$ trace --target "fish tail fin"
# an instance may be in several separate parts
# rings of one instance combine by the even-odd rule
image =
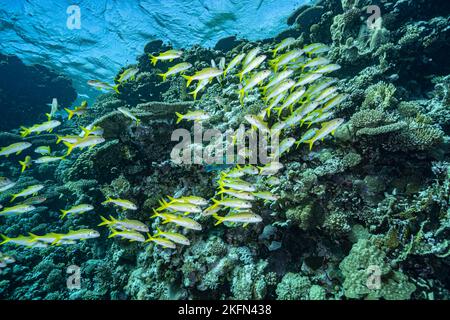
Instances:
[[[27,163],[24,161],[19,161],[19,162],[21,165],[21,172],[23,173],[27,167]]]
[[[239,94],[241,105],[245,104],[244,103],[243,98],[244,100],[245,94],[244,88],[241,88],[238,92]]]
[[[112,199],[110,198],[112,197],[107,197],[107,199],[100,204],[104,205],[110,203]]]
[[[55,240],[50,244],[53,245],[57,245],[57,244],[61,239],[61,235],[57,234],[52,234],[55,238]]]
[[[45,113],[45,114],[47,117],[48,121],[50,121],[52,117],[52,114],[50,113]]]
[[[10,203],[14,201],[17,197],[19,195],[15,194],[14,194],[11,199],[10,202]]]
[[[146,234],[148,238],[149,239],[145,240],[145,242],[149,242],[153,240],[154,238],[148,231]]]
[[[67,151],[66,156],[70,155],[74,147],[74,145],[69,143],[70,142],[63,141],[63,142],[67,147],[68,148]]]
[[[153,56],[154,55],[149,54],[149,57],[151,60],[152,65],[155,66],[158,60],[157,57]]]
[[[177,112],[174,113],[177,115],[177,119],[176,124],[180,123],[182,121],[183,117],[183,115]]]
[[[152,218],[159,217],[160,216],[160,212],[159,214],[155,209],[152,209],[154,214],[151,216],[149,217]]]
[[[158,226],[157,228],[156,226],[157,231],[153,236],[153,237],[157,237],[163,233]]]
[[[1,245],[2,245],[9,242],[10,240],[11,242],[11,238],[8,237],[3,234],[0,234],[0,236],[3,240],[0,244]]]
[[[28,233],[29,235],[32,239],[31,238],[31,242],[34,242],[38,240],[39,236],[37,236],[37,235],[30,232]]]
[[[193,77],[191,76],[183,75],[181,76],[187,80],[187,81],[186,87],[190,87],[189,86],[193,80]]]
[[[239,80],[241,83],[244,75],[243,72],[239,72],[237,75],[239,76]]]
[[[216,213],[212,215],[217,221],[214,225],[216,226],[222,223],[223,223],[224,220],[223,217],[221,217],[217,214]]]
[[[86,136],[90,135],[91,131],[88,129],[82,126],[80,126],[80,129],[84,132],[85,136]]]
[[[68,210],[64,210],[62,209],[60,210],[62,214],[60,218],[61,219],[65,218],[66,214],[67,216]]]
[[[195,90],[190,92],[187,94],[193,95],[194,101],[195,101],[197,97],[198,91]]]
[[[22,126],[21,128],[22,130],[20,132],[21,137],[25,137],[29,135],[30,135],[31,131],[30,133],[30,129],[27,128]]]
[[[308,140],[303,143],[305,143],[309,144],[309,149],[311,152],[312,148],[313,144],[314,144],[314,140],[310,139],[312,140]]]
[[[120,84],[115,84],[117,85],[112,86],[112,88],[116,93],[120,94],[120,90],[119,92],[118,88]]]
[[[98,223],[98,226],[102,226],[111,224],[112,221],[107,220],[105,217],[101,216],[100,217],[102,221],[99,225]]]
[[[116,236],[118,233],[119,232],[115,229],[113,228],[110,228],[111,233],[110,234],[108,237],[108,238],[112,238]]]
[[[68,120],[71,120],[74,115],[74,111],[67,108],[64,108],[64,109],[68,114]]]
[[[226,190],[223,185],[220,185],[219,188],[221,190],[216,193],[219,195],[223,194]]]
[[[59,144],[62,140],[62,136],[56,135],[57,139],[56,144]]]
[[[165,82],[167,78],[167,74],[165,73],[159,73],[158,75],[162,77],[163,78],[163,82]]]

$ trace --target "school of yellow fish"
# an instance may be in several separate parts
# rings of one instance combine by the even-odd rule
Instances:
[[[347,98],[334,85],[337,80],[326,75],[341,68],[321,55],[330,49],[320,42],[297,49],[295,38],[287,38],[265,54],[259,46],[246,53],[237,54],[226,66],[224,57],[217,67],[213,60],[211,66],[189,75],[184,74],[193,66],[187,62],[179,63],[159,75],[164,82],[170,76],[180,75],[185,78],[187,87],[196,80],[197,86],[190,93],[195,101],[200,92],[216,78],[220,83],[226,78],[236,76],[239,80],[239,90],[235,93],[243,107],[249,92],[258,93],[265,106],[256,114],[247,114],[244,118],[251,126],[250,132],[260,132],[281,137],[287,129],[308,124],[308,130],[298,138],[286,137],[280,142],[278,150],[272,150],[271,156],[274,160],[260,167],[252,165],[236,165],[230,169],[219,172],[218,189],[211,201],[197,196],[167,197],[160,200],[160,207],[154,208],[150,218],[159,218],[162,225],[201,232],[202,227],[191,215],[213,216],[216,225],[223,223],[229,225],[257,223],[262,222],[262,217],[252,211],[256,201],[272,202],[280,198],[267,190],[258,190],[256,186],[261,180],[263,185],[270,187],[281,183],[276,175],[284,166],[278,159],[294,145],[308,144],[311,150],[315,142],[322,141],[343,123],[343,118],[333,118],[334,108]],[[109,239],[115,237],[144,243],[152,242],[164,248],[174,248],[178,245],[189,245],[191,241],[182,232],[164,231],[157,227],[157,232],[151,236],[148,226],[139,220],[117,219],[110,215],[109,219],[101,215],[100,225],[110,229]],[[63,155],[52,153],[51,146],[37,146],[34,152],[41,156],[33,160],[29,155],[19,162],[22,172],[34,165],[64,160],[76,149],[92,148],[104,142],[103,129],[92,124],[81,128],[81,132],[64,136],[56,134],[56,144],[63,142],[68,151]],[[35,248],[51,245],[71,245],[78,241],[100,237],[100,233],[93,229],[70,230],[67,234],[51,233],[40,235],[30,234],[13,238],[2,235],[3,241],[0,245],[6,243]],[[35,205],[43,203],[46,199],[37,195],[46,186],[39,184],[30,186],[12,196],[10,202],[23,197],[22,202],[4,207],[0,204],[0,217],[22,214],[36,209]],[[59,120],[51,120],[58,107],[54,98],[51,113],[47,114],[47,121],[28,127],[21,127],[20,135],[24,139],[31,135],[46,132],[51,133],[62,124]],[[116,86],[97,80],[91,80],[87,83],[96,89],[119,92],[120,85],[135,78],[139,70],[133,67],[125,70],[120,74]],[[22,151],[33,146],[29,141],[22,141],[0,148],[0,156],[20,155]],[[183,57],[183,51],[169,50],[156,56],[149,55],[151,64],[155,66],[158,62],[171,61]],[[183,114],[177,113],[177,123],[183,120],[194,121],[206,121],[211,117],[203,110],[195,110]],[[120,210],[138,210],[138,206],[128,200],[109,198],[102,203],[105,207],[111,205]],[[79,204],[66,209],[61,209],[61,218],[96,210],[92,204]],[[75,117],[81,117],[89,111],[87,102],[83,101],[80,106],[65,109],[69,121]],[[117,108],[118,112],[138,126],[141,122],[129,109]],[[0,192],[6,192],[17,184],[6,177],[0,177]],[[13,262],[12,258],[0,254],[0,267]],[[320,123],[320,128],[310,127]]]

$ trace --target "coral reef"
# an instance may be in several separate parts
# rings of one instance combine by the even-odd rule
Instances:
[[[345,123],[337,129],[333,138],[318,142],[311,150],[304,143],[282,155],[283,168],[272,185],[267,179],[256,178],[252,181],[279,196],[276,201],[255,205],[255,211],[264,221],[244,228],[228,224],[215,226],[211,217],[198,217],[203,228],[200,232],[189,233],[190,245],[167,251],[156,245],[107,239],[108,229],[102,229],[99,241],[85,241],[74,245],[30,249],[4,245],[1,251],[15,258],[16,262],[3,268],[0,278],[0,297],[11,299],[279,299],[286,300],[309,299],[448,299],[450,295],[450,243],[448,239],[450,228],[450,139],[450,65],[444,52],[449,52],[449,3],[441,2],[443,10],[434,10],[431,2],[405,1],[323,0],[319,5],[299,9],[289,19],[290,28],[277,37],[257,43],[229,37],[212,49],[195,46],[184,51],[184,60],[198,70],[209,66],[212,59],[217,65],[223,56],[228,62],[238,54],[259,46],[264,52],[289,35],[302,45],[321,40],[331,46],[327,58],[343,67],[335,73],[339,90],[349,95],[334,111],[334,116],[345,119]],[[148,225],[152,234],[160,224],[150,217],[159,200],[166,195],[213,198],[223,164],[176,164],[169,158],[176,141],[171,141],[171,133],[178,128],[195,130],[184,121],[176,124],[176,114],[198,109],[212,116],[202,124],[204,129],[237,130],[246,115],[259,112],[263,104],[256,89],[248,93],[241,106],[238,95],[239,81],[237,77],[225,77],[208,85],[194,101],[183,77],[170,77],[164,82],[158,74],[178,63],[167,61],[152,67],[148,55],[173,48],[159,40],[148,43],[133,65],[139,69],[136,79],[119,85],[119,92],[101,95],[84,116],[64,125],[60,132],[70,134],[77,126],[98,125],[104,129],[105,143],[59,162],[32,167],[21,174],[17,157],[9,157],[0,163],[0,176],[14,177],[16,185],[0,196],[2,204],[25,186],[41,182],[47,186],[43,195],[48,200],[35,211],[16,217],[0,217],[8,222],[0,224],[0,233],[15,236],[25,233],[65,232],[74,227],[91,227],[100,224],[98,216],[112,213],[100,203],[109,197],[125,198],[139,204],[139,210],[114,212],[114,216],[139,220]],[[59,220],[59,209],[85,202],[93,203],[96,214],[87,213]],[[81,266],[81,289],[66,289],[66,268],[71,265]],[[381,28],[368,28],[366,7],[372,4],[380,6],[383,16]],[[18,142],[20,138],[14,131],[0,134],[0,146]],[[30,136],[26,141],[54,145],[55,135]],[[118,107],[127,108],[142,122],[138,125],[118,111]],[[296,136],[306,125],[301,128],[287,128],[288,135]],[[54,152],[61,153],[66,148],[57,144]],[[420,20],[416,10],[427,10]]]

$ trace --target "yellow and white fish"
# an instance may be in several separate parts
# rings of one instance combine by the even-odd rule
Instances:
[[[200,111],[192,111],[185,114],[184,115],[177,112],[176,111],[177,118],[176,124],[177,122],[177,124],[181,122],[183,119],[197,122],[206,120],[210,118],[210,116],[208,113],[198,110]]]
[[[313,59],[312,59],[301,65],[303,70],[306,68],[312,68],[325,65],[330,64],[331,61],[328,59],[324,57],[318,57]]]
[[[292,113],[293,109],[293,106],[300,101],[306,91],[307,90],[303,87],[302,87],[297,90],[291,93],[286,99],[280,107],[274,108],[274,110],[278,111],[278,115],[280,116],[282,111],[286,109],[287,108],[289,108]]]
[[[281,51],[287,48],[288,50],[296,41],[296,39],[292,37],[290,37],[281,41],[275,48],[276,49],[271,50],[273,53],[273,57],[275,57],[279,51]]]
[[[143,242],[152,242],[156,243],[156,244],[166,248],[175,249],[176,247],[176,246],[173,242],[168,239],[155,236],[151,236],[148,232],[147,235],[148,239],[147,239]]]
[[[73,144],[81,140],[81,137],[76,135],[72,135],[62,136],[56,135],[57,139],[56,144],[59,144],[61,141],[66,142]]]
[[[176,59],[180,58],[183,54],[183,51],[177,50],[172,50],[174,49],[161,53],[157,56],[156,56],[149,54],[148,56],[150,57],[151,61],[151,63],[155,66],[158,61],[165,61],[169,60],[171,62],[175,59]]]
[[[50,146],[41,146],[37,147],[34,151],[36,153],[43,155],[49,155],[51,154],[51,150]]]
[[[62,220],[66,215],[71,214],[81,214],[94,210],[94,208],[92,205],[88,204],[81,204],[76,206],[69,208],[71,209],[64,210],[62,209],[60,210],[62,214],[61,217]]]
[[[67,109],[69,108],[64,108],[64,109],[68,114],[68,120],[71,120],[74,115],[75,115],[79,117],[84,115],[87,111],[88,105],[87,101],[83,101],[80,106],[75,107],[73,110]]]
[[[274,98],[279,95],[286,92],[295,85],[295,81],[291,79],[285,79],[271,90],[269,90],[264,98],[267,103],[270,99]]]
[[[33,126],[28,128],[24,127],[21,127],[22,130],[20,132],[21,137],[25,137],[33,133],[39,134],[44,131],[51,132],[53,131],[53,129],[61,125],[61,122],[56,120],[52,120],[41,123],[42,124],[37,124]]]
[[[161,231],[157,226],[157,233],[152,237],[157,237],[161,236],[175,243],[183,245],[190,245],[190,242],[188,238],[183,235],[179,233],[169,232],[165,231]]]
[[[68,147],[67,151],[66,156],[71,154],[72,150],[76,148],[82,149],[86,147],[93,147],[106,141],[105,140],[104,138],[100,136],[86,136],[73,143],[71,143],[64,141],[62,142]]]
[[[315,43],[308,45],[303,48],[303,51],[309,55],[323,53],[329,51],[330,49],[328,46],[322,43]]]
[[[164,221],[162,222],[163,224],[172,223],[188,229],[195,230],[199,231],[202,230],[202,226],[196,221],[190,218],[178,216],[174,214],[166,213],[160,213],[154,210],[153,209],[154,214],[150,217],[152,218],[157,217],[161,217]]]
[[[279,199],[279,196],[277,195],[275,195],[268,191],[257,191],[259,192],[255,192],[251,193],[256,197],[267,201],[275,201]]]
[[[245,86],[242,87],[239,91],[239,93],[241,104],[243,104],[243,99],[245,94],[247,93],[253,88],[262,82],[271,75],[271,71],[269,70],[263,70],[258,72],[249,80],[248,81]]]
[[[326,65],[319,68],[314,71],[316,73],[324,74],[333,72],[338,70],[341,69],[341,66],[336,64],[328,64],[330,65]]]
[[[15,186],[16,184],[17,183],[12,181],[8,178],[4,177],[0,177],[0,192],[3,192]]]
[[[260,175],[273,175],[275,174],[284,167],[282,163],[275,161],[273,161],[269,163],[262,167],[259,167],[260,171]]]
[[[111,233],[108,237],[109,238],[118,237],[129,240],[131,242],[145,242],[145,238],[141,233],[134,231],[124,230],[126,231],[121,231],[111,228],[110,227]]]
[[[251,192],[255,191],[256,189],[253,185],[245,181],[236,179],[224,179],[219,181],[219,187],[228,187],[228,188],[240,191]]]
[[[157,74],[163,78],[163,81],[166,81],[167,77],[173,75],[177,74],[181,74],[183,73],[192,67],[192,64],[186,62],[182,62],[168,69],[169,70],[165,73],[163,73]]]
[[[300,86],[304,86],[313,82],[318,79],[322,77],[324,75],[321,73],[308,73],[301,76],[300,77],[296,83],[295,82],[294,88]]]
[[[136,210],[139,208],[134,203],[128,200],[120,199],[119,198],[115,199],[109,197],[101,204],[106,205],[110,203],[111,203],[123,209],[124,210]]]
[[[131,79],[132,80],[134,80],[136,75],[139,71],[139,69],[134,67],[133,67],[125,70],[121,73],[117,81],[120,83],[125,82]]]
[[[291,62],[299,58],[303,55],[304,51],[303,50],[295,49],[284,54],[275,59],[271,60],[269,63],[274,69],[276,71],[281,67],[286,66]]]
[[[239,74],[238,72],[239,80],[242,81],[244,75],[250,72],[258,67],[263,63],[266,58],[266,56],[265,55],[261,55],[252,60],[251,62],[244,66],[241,72]]]
[[[194,91],[189,92],[190,95],[193,95],[194,100],[196,100],[197,96],[198,93],[204,88],[205,88],[209,81],[209,79],[202,79],[204,80],[200,80],[196,87]]]
[[[266,122],[264,122],[261,118],[256,115],[248,115],[244,116],[244,118],[251,126],[258,129],[263,133],[270,133],[270,131]]]
[[[277,150],[275,150],[274,155],[278,157],[282,156],[285,152],[289,150],[294,144],[296,140],[295,138],[290,137],[283,139],[280,143]]]
[[[347,98],[347,95],[345,94],[338,94],[330,100],[326,102],[321,110],[321,112],[327,112],[341,103]]]
[[[42,156],[44,157],[40,157],[35,160],[32,161],[37,164],[49,163],[63,160],[66,158],[63,156]]]
[[[217,200],[213,198],[212,201],[213,201],[215,205],[232,208],[239,209],[250,209],[252,206],[251,202],[242,199],[234,198],[222,198],[221,200]]]
[[[110,220],[108,220],[102,216],[99,217],[102,219],[102,223],[101,223],[97,226],[109,226],[119,230],[132,230],[140,232],[148,232],[149,228],[143,223],[137,220],[123,219],[117,219],[111,216],[109,216]]]
[[[127,109],[120,107],[116,109],[126,117],[134,121],[137,126],[141,123],[141,120],[139,119],[135,116]]]
[[[319,140],[323,140],[327,135],[331,133],[333,136],[335,131],[344,121],[345,120],[341,118],[337,118],[328,122],[322,123],[322,128],[318,130],[316,134],[309,140],[304,141],[304,143],[308,143],[310,147],[310,151],[311,150],[314,143]]]
[[[98,231],[91,229],[80,229],[78,230],[71,230],[66,234],[54,234],[55,238],[55,242],[51,244],[55,244],[62,240],[83,240],[97,238],[101,235]]]
[[[0,216],[8,216],[20,214],[30,212],[36,209],[33,205],[27,205],[21,204],[11,207],[7,207],[3,208],[0,212]]]
[[[260,53],[261,49],[260,47],[256,47],[252,49],[246,54],[243,62],[243,64],[242,62],[243,67],[247,66],[248,64],[254,60],[256,56]]]
[[[242,53],[240,54],[239,54],[230,61],[230,62],[224,71],[223,76],[225,77],[228,72],[229,72],[239,65],[244,58],[246,54]]]
[[[221,186],[219,192],[217,192],[217,195],[224,194],[226,194],[235,198],[244,200],[251,201],[255,200],[255,198],[252,194],[248,192],[235,190],[231,189],[225,189],[225,188]]]
[[[276,73],[272,80],[263,88],[263,94],[266,94],[267,90],[277,85],[283,81],[284,80],[289,78],[294,72],[294,71],[290,69],[286,69],[286,70]]]
[[[157,209],[157,211],[161,211],[167,209],[172,210],[170,211],[175,211],[187,213],[199,213],[203,210],[200,207],[194,204],[186,202],[166,202],[164,199],[160,201],[161,206]]]
[[[114,86],[107,83],[103,82],[99,80],[90,80],[86,82],[90,86],[96,89],[101,91],[106,90],[104,91],[109,91],[113,90],[119,93],[118,89],[118,85],[114,85]]]
[[[98,126],[93,125],[95,124],[91,124],[86,127],[80,126],[81,130],[82,130],[78,137],[80,137],[82,138],[86,136],[93,135],[102,136],[104,133],[104,129]]]
[[[30,156],[26,156],[24,160],[23,161],[19,161],[19,163],[21,166],[21,172],[24,172],[27,168],[31,167],[32,163],[32,160]]]
[[[168,196],[168,197],[172,204],[177,202],[180,203],[188,203],[199,206],[203,206],[208,204],[208,201],[205,199],[201,197],[197,196],[187,196],[179,198],[175,198]]]
[[[26,188],[20,192],[16,194],[15,193],[10,201],[11,202],[13,202],[16,198],[21,197],[26,197],[30,195],[34,195],[33,196],[37,195],[38,192],[44,188],[44,185],[38,184],[37,185],[33,185]]]
[[[0,234],[0,236],[3,240],[0,244],[1,245],[8,243],[24,246],[31,247],[33,246],[33,242],[31,237],[27,236],[20,235],[20,236],[13,238],[8,237],[2,234]]]
[[[238,213],[230,214],[226,216],[222,217],[215,214],[213,216],[217,221],[214,225],[218,225],[224,222],[243,223],[244,223],[244,227],[250,223],[258,223],[262,221],[262,220],[261,216],[251,212],[241,212],[243,213]]]
[[[28,198],[21,202],[20,201],[20,205],[37,205],[42,203],[46,201],[47,199],[44,197],[40,196],[36,196],[34,197]]]
[[[199,80],[199,81],[207,79],[210,81],[216,77],[217,77],[223,74],[223,71],[217,68],[208,67],[201,70],[197,72],[193,75],[192,76],[182,75],[187,81],[187,83],[186,88],[187,86],[188,88],[192,81]]]

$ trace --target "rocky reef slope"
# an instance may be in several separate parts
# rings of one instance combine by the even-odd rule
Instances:
[[[153,244],[145,245],[107,238],[108,230],[101,228],[102,238],[74,245],[33,249],[9,247],[7,253],[18,261],[4,270],[0,282],[0,296],[13,299],[397,299],[448,299],[450,295],[449,263],[450,247],[449,242],[450,140],[450,64],[444,53],[449,51],[450,9],[443,0],[439,11],[429,1],[347,1],[327,0],[314,7],[300,9],[287,21],[293,26],[275,38],[258,42],[240,41],[230,50],[209,49],[197,46],[187,50],[183,58],[198,70],[225,56],[227,62],[236,55],[258,45],[265,51],[288,36],[297,38],[301,46],[320,41],[330,45],[329,59],[343,66],[336,74],[339,89],[349,95],[334,113],[345,120],[332,140],[326,140],[310,150],[305,146],[293,150],[281,158],[285,166],[280,175],[280,184],[270,189],[281,197],[272,204],[258,206],[255,210],[263,217],[263,223],[242,227],[214,226],[211,217],[200,217],[203,231],[190,234],[191,246],[166,251]],[[135,79],[119,86],[120,93],[103,94],[76,124],[84,126],[94,121],[105,128],[106,143],[60,162],[37,167],[20,175],[16,189],[40,181],[47,185],[45,207],[30,215],[10,218],[7,224],[0,224],[0,232],[12,236],[27,232],[39,234],[95,226],[106,209],[99,203],[110,196],[133,200],[141,209],[120,215],[146,222],[154,231],[158,223],[149,216],[164,195],[198,195],[208,199],[213,196],[221,166],[177,165],[169,160],[174,143],[169,138],[173,130],[180,127],[192,128],[187,124],[175,124],[175,113],[196,109],[206,111],[213,116],[204,124],[206,128],[235,129],[243,122],[243,116],[262,107],[258,94],[250,94],[242,107],[236,93],[239,81],[235,76],[210,84],[195,103],[187,93],[185,79],[175,76],[162,83],[159,75],[177,62],[150,64],[148,55],[170,49],[161,42],[148,43],[134,65],[140,70]],[[98,214],[84,214],[60,221],[57,209],[78,203],[93,203]],[[66,269],[69,264],[81,266],[82,289],[71,291],[66,289]],[[377,4],[383,13],[382,27],[374,30],[368,28],[366,6]],[[0,163],[1,176],[19,177],[19,168],[14,159]],[[117,107],[126,107],[141,119],[142,125],[134,126],[118,114]],[[372,271],[380,276],[379,287],[367,287],[368,276]],[[14,131],[1,137],[5,143],[15,140]],[[55,139],[49,135],[31,138],[50,143]],[[71,122],[62,131],[69,134],[75,128]]]

